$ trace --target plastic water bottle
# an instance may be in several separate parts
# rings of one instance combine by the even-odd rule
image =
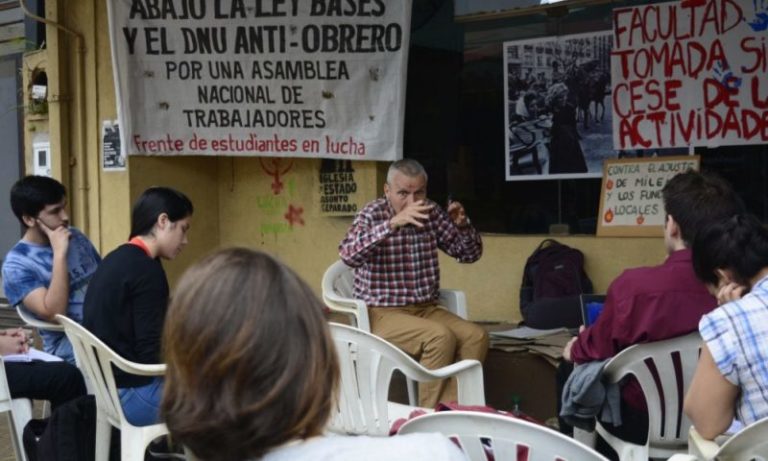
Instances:
[[[512,395],[512,399],[513,407],[512,411],[513,415],[518,416],[522,415],[521,414],[520,405],[521,400],[520,396],[516,395]]]

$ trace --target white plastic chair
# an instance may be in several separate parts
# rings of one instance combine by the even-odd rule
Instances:
[[[458,403],[470,405],[485,405],[482,365],[478,360],[464,360],[436,370],[428,370],[392,344],[372,334],[350,326],[330,323],[330,327],[339,359],[341,374],[340,391],[337,410],[333,416],[328,430],[336,433],[387,436],[391,425],[397,418],[407,418],[412,410],[420,408],[394,403],[388,401],[389,386],[394,370],[400,370],[407,378],[420,382],[425,382],[455,377],[458,383]]]
[[[340,313],[354,319],[354,326],[367,332],[371,331],[367,307],[364,301],[353,298],[354,278],[354,270],[339,259],[329,267],[324,274],[322,281],[322,293],[324,302],[331,311]],[[438,303],[451,312],[462,318],[467,319],[466,296],[462,291],[446,289],[440,289]],[[413,406],[417,405],[418,399],[418,386],[411,380],[406,380],[409,404]]]
[[[46,330],[63,332],[64,330],[63,326],[55,323],[40,320],[33,316],[22,307],[20,303],[15,306],[17,314],[22,321],[27,325],[38,330]],[[48,417],[51,411],[50,402],[46,400],[43,405],[42,412],[43,417]],[[90,389],[88,381],[86,379],[86,387]]]
[[[720,446],[715,441],[704,439],[692,426],[690,429],[688,454],[677,454],[668,459],[672,461],[700,461],[723,460],[754,460],[763,461],[768,460],[768,418],[764,418],[749,425],[729,438]]]
[[[166,425],[161,423],[148,426],[134,426],[126,420],[120,401],[114,377],[113,366],[127,373],[144,376],[162,376],[165,372],[166,364],[142,364],[131,362],[119,356],[94,335],[78,323],[62,315],[57,315],[56,318],[64,328],[66,334],[73,346],[74,353],[78,360],[79,366],[84,375],[92,385],[97,408],[96,443],[95,460],[108,460],[111,432],[111,425],[121,430],[121,452],[122,460],[143,461],[145,449],[152,440],[168,433]]]
[[[687,433],[692,423],[682,411],[685,394],[690,385],[697,364],[702,342],[697,331],[688,335],[661,341],[634,345],[620,352],[605,365],[603,375],[605,382],[617,383],[629,374],[634,375],[641,387],[647,403],[649,421],[648,438],[645,445],[638,445],[627,442],[609,433],[598,420],[596,430],[617,453],[622,461],[640,460],[646,461],[650,458],[667,458],[677,453],[685,453],[687,449]]]
[[[27,325],[38,330],[47,330],[51,331],[64,332],[64,327],[60,324],[41,320],[35,317],[19,304],[16,304],[16,310],[17,314],[23,322]],[[50,416],[50,402],[45,401],[42,412],[44,417]],[[93,393],[92,387],[90,381],[86,375],[84,378],[86,388],[89,394]],[[75,355],[75,361],[78,368],[81,368],[78,357]]]
[[[33,316],[28,312],[19,304],[15,306],[18,315],[26,324],[30,326],[38,329],[54,331],[64,331],[64,327],[62,325],[54,323],[41,320]]]
[[[398,434],[407,434],[429,432],[439,432],[457,442],[470,461],[488,461],[488,454],[492,454],[495,461],[550,461],[554,460],[571,461],[608,460],[594,450],[562,434],[542,426],[522,420],[495,414],[461,411],[445,411],[417,417],[407,422],[399,429]]]
[[[322,281],[322,290],[323,300],[330,310],[347,315],[355,319],[355,326],[365,331],[371,331],[367,307],[365,302],[353,298],[354,278],[354,270],[348,266],[342,261],[338,260],[331,265],[324,274]],[[458,316],[467,319],[466,296],[462,291],[441,289],[439,293],[439,304]]]
[[[26,461],[27,459],[23,444],[22,437],[23,429],[32,417],[32,403],[30,399],[24,398],[20,398],[12,399],[6,376],[4,362],[0,356],[0,412],[7,412],[10,431],[10,439],[17,461]]]

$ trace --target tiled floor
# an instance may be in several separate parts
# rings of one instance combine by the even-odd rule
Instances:
[[[10,414],[5,412],[0,418],[0,461],[16,461],[10,440],[10,435],[8,419],[6,416]]]

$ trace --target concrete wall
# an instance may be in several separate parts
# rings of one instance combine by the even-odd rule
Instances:
[[[275,160],[255,158],[153,157],[130,157],[126,172],[105,172],[101,170],[100,129],[102,120],[116,119],[115,95],[107,30],[106,2],[99,0],[59,0],[46,2],[50,17],[60,17],[61,21],[84,37],[84,69],[77,71],[77,53],[72,37],[48,27],[49,49],[35,59],[48,66],[49,81],[61,81],[62,104],[53,104],[49,121],[58,169],[57,176],[69,185],[76,224],[85,229],[104,255],[126,239],[129,231],[131,202],[146,188],[153,185],[165,185],[177,188],[188,194],[195,206],[189,247],[175,260],[164,264],[173,284],[189,263],[222,246],[245,245],[273,253],[296,270],[318,291],[323,271],[337,258],[336,247],[352,219],[319,216],[316,181],[321,161],[310,159],[283,159],[279,162],[281,189],[275,194]],[[484,235],[485,254],[477,264],[461,266],[447,257],[441,258],[443,286],[464,289],[468,296],[471,319],[519,321],[518,292],[525,260],[545,236]],[[604,291],[611,280],[626,267],[660,263],[664,257],[662,240],[657,238],[599,238],[588,236],[559,237],[563,242],[581,249],[586,255],[588,272],[598,292]],[[381,194],[383,177],[380,164],[357,161],[354,165],[358,184],[366,201]],[[80,87],[86,95],[82,109],[75,103]],[[85,138],[81,142],[75,134],[81,122],[85,124]],[[85,163],[71,162],[71,155],[83,151]],[[85,183],[81,182],[79,168],[86,168]],[[293,226],[285,217],[293,209]],[[78,85],[79,77],[85,78],[84,84]],[[31,153],[27,148],[28,166]]]
[[[23,142],[21,131],[21,112],[18,108],[20,99],[19,94],[21,84],[18,72],[21,54],[9,54],[0,56],[0,109],[5,114],[0,119],[0,137],[3,141],[3,148],[0,152],[0,190],[8,191],[19,178],[20,172],[22,170],[20,153]],[[21,227],[18,220],[12,211],[8,200],[1,200],[0,205],[0,262],[16,242],[20,234]]]

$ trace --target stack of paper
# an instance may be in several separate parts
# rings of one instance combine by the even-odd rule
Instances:
[[[489,332],[491,347],[509,352],[526,352],[542,356],[542,357],[555,365],[562,357],[562,353],[565,346],[572,337],[571,334],[567,328],[560,328],[545,330],[535,329],[523,326],[511,329]]]
[[[543,330],[531,328],[526,326],[522,326],[507,330],[499,331],[493,331],[488,334],[492,337],[496,338],[529,339],[538,338],[544,336],[549,336],[560,333],[567,333],[568,329],[564,328],[548,329]]]

